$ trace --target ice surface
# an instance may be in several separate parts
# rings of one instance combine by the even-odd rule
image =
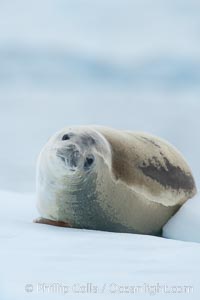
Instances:
[[[199,281],[200,271],[200,244],[196,243],[178,241],[143,235],[123,234],[63,228],[32,223],[33,218],[38,216],[35,207],[35,195],[21,194],[1,191],[0,196],[1,209],[0,214],[0,270],[1,300],[48,299],[93,299],[97,298],[114,299],[152,299],[152,295],[156,295],[160,299],[170,298],[177,299],[199,299],[200,291]],[[190,292],[180,292],[186,285]],[[172,286],[177,292],[169,293]],[[135,295],[131,290],[130,286],[135,287]],[[88,290],[84,290],[83,286],[88,286]]]
[[[178,239],[188,241],[193,241],[200,242],[200,195],[197,195],[195,198],[191,199],[184,204],[174,217],[172,217],[164,227],[163,235],[168,238]]]

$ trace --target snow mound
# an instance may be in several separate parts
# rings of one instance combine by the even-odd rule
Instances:
[[[163,230],[163,237],[187,241],[200,242],[200,196],[198,195],[192,199],[188,200],[180,209],[168,222],[164,227]]]
[[[152,299],[152,295],[156,295],[161,299],[168,297],[175,299],[199,299],[200,293],[199,279],[200,275],[200,244],[196,243],[171,240],[151,236],[93,231],[64,228],[32,223],[33,219],[38,216],[35,206],[35,199],[34,195],[0,192],[0,202],[1,206],[0,215],[0,263],[1,267],[0,278],[0,299],[5,300],[44,299],[97,299],[101,298],[108,299]]]

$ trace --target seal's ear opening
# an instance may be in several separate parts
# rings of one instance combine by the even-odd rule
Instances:
[[[93,164],[95,159],[93,155],[88,155],[90,156],[87,156],[84,163],[84,167],[85,169],[89,169]]]

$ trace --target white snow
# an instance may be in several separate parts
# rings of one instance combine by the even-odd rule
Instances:
[[[35,206],[35,195],[21,194],[1,191],[0,196],[0,262],[1,270],[0,274],[1,300],[48,299],[97,299],[101,298],[110,299],[151,299],[154,294],[159,299],[199,299],[200,291],[199,279],[200,275],[200,244],[196,243],[177,241],[150,236],[113,233],[63,228],[32,223],[33,219],[38,216]]]
[[[163,231],[163,235],[168,238],[171,238],[179,240],[191,241],[198,242],[200,243],[200,196],[198,193],[198,195],[194,197],[194,198],[187,201],[175,215],[176,216],[172,217],[164,227]]]

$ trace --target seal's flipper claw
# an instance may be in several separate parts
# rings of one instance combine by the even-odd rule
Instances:
[[[43,218],[41,217],[38,218],[33,220],[34,223],[37,223],[50,225],[62,227],[70,227],[70,228],[72,227],[71,224],[67,223],[68,222],[56,221],[52,220]]]

